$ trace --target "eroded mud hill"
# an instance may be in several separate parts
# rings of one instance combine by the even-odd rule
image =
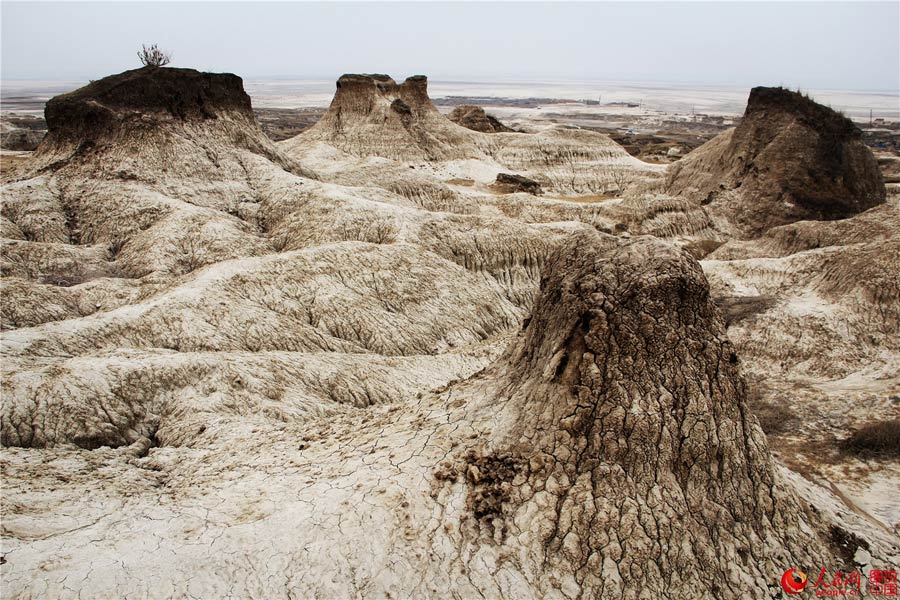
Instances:
[[[410,77],[399,85],[387,75],[346,74],[337,80],[335,96],[328,110],[315,125],[303,133],[303,138],[323,140],[353,155],[374,155],[403,160],[427,160],[476,157],[478,152],[465,129],[454,126],[440,114],[427,95],[427,78],[421,75]]]
[[[804,514],[801,505],[776,475],[761,431],[747,406],[737,356],[728,340],[699,264],[670,245],[647,237],[626,242],[588,232],[574,237],[549,263],[541,283],[541,292],[527,325],[502,358],[483,375],[460,386],[452,398],[473,398],[484,416],[491,414],[491,445],[467,456],[465,479],[482,540],[492,539],[511,555],[522,557],[519,545],[529,549],[526,564],[557,576],[539,588],[541,594],[595,597],[712,597],[765,596],[772,592],[769,574],[780,559],[805,564],[823,560],[829,553],[827,536],[816,516]]]
[[[740,235],[755,236],[771,227],[802,219],[844,219],[885,201],[885,189],[880,170],[870,149],[863,143],[861,131],[847,118],[799,93],[781,88],[758,87],[751,90],[746,110],[738,127],[718,136],[670,167],[666,182],[667,192],[685,196],[709,206],[711,210],[726,217]]]
[[[823,363],[809,359],[810,346],[829,339],[842,374],[875,388],[898,358],[886,342],[898,320],[887,293],[861,277],[891,277],[873,243],[894,248],[896,202],[840,221],[796,223],[753,241],[731,241],[732,223],[695,199],[657,193],[661,169],[638,162],[600,133],[554,127],[486,134],[460,127],[433,110],[422,76],[398,84],[386,76],[343,76],[326,119],[298,137],[275,146],[260,132],[238,77],[171,69],[140,69],[99,81],[49,103],[51,132],[30,162],[2,185],[2,435],[4,596],[392,597],[655,598],[769,596],[785,566],[836,564],[863,546],[872,565],[891,564],[900,552],[891,528],[772,462],[740,372],[769,371],[788,387],[788,371],[823,378]],[[715,298],[771,294],[758,318],[731,324],[732,345],[700,264],[676,246],[703,247]],[[828,300],[854,337],[844,336],[829,312],[812,329],[796,321],[815,293]],[[501,173],[539,183],[543,196],[491,188]],[[852,548],[835,548],[833,525],[853,530]],[[791,356],[779,353],[790,331],[798,331]],[[879,305],[886,324],[872,326]]]
[[[214,119],[222,112],[235,112],[250,116],[251,104],[249,96],[244,92],[241,79],[233,74],[203,73],[188,69],[146,67],[101,79],[73,92],[52,98],[46,105],[45,116],[48,126],[54,136],[63,137],[70,135],[83,142],[113,127],[113,123],[129,116],[146,119],[156,113],[163,113],[183,119],[194,117]]]
[[[139,441],[124,449],[77,453],[46,449],[55,466],[26,481],[30,455],[22,450],[7,453],[12,485],[26,488],[74,468],[70,484],[45,496],[17,500],[37,510],[61,504],[91,520],[90,526],[12,547],[7,556],[11,565],[23,565],[91,535],[91,560],[62,567],[68,573],[86,573],[74,589],[90,594],[133,593],[155,596],[234,593],[266,597],[287,588],[295,594],[314,597],[354,595],[441,596],[449,590],[461,596],[572,597],[580,594],[606,598],[638,597],[638,590],[651,590],[657,597],[764,595],[771,589],[770,573],[784,563],[811,564],[831,559],[823,517],[805,512],[773,468],[760,430],[747,410],[737,364],[697,262],[669,245],[649,239],[626,241],[589,232],[575,237],[550,259],[533,315],[503,355],[473,379],[365,411],[347,408],[322,419],[273,417],[270,412],[231,416],[219,409],[201,421],[193,410],[164,413],[157,438],[169,447],[150,449]],[[78,491],[98,468],[115,475],[100,491],[107,502],[129,489],[129,504],[106,516],[87,509]],[[66,593],[67,587],[13,572],[6,579],[19,593]],[[134,539],[123,553],[118,542],[125,531],[153,531],[154,521],[169,531],[200,527],[194,544],[160,531]],[[30,520],[23,515],[6,524],[14,538],[29,530]],[[114,561],[117,566],[94,576],[91,568]],[[213,505],[215,517],[195,521]],[[164,572],[165,585],[149,583]],[[273,562],[295,566],[273,571]],[[50,519],[51,532],[63,523]]]
[[[498,173],[513,171],[539,181],[544,187],[562,195],[594,194],[606,191],[621,191],[625,184],[655,179],[660,169],[634,159],[604,134],[558,126],[527,133],[498,132],[496,126],[490,134],[460,126],[440,113],[428,98],[426,77],[414,76],[399,84],[386,75],[347,74],[338,79],[334,100],[322,119],[314,126],[294,138],[278,143],[286,154],[314,167],[326,177],[345,184],[390,187],[415,181],[417,185],[447,188],[448,182],[466,180],[485,186],[492,183]],[[391,164],[374,161],[375,157],[392,160]],[[353,170],[345,167],[351,162],[357,165]]]

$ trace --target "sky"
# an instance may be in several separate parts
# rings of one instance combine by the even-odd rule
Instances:
[[[142,43],[157,43],[174,54],[173,66],[240,74],[243,78],[334,79],[344,72],[382,72],[399,78],[422,73],[434,80],[481,81],[497,80],[618,81],[727,85],[784,85],[802,88],[894,91],[900,89],[900,0],[885,2],[517,2],[325,3],[301,2],[21,2],[1,0],[2,32],[0,39],[0,79],[86,80],[140,66],[136,54]]]

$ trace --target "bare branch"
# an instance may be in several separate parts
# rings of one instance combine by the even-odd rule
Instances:
[[[172,54],[159,48],[157,44],[153,44],[150,46],[142,45],[142,50],[137,53],[143,65],[146,66],[160,67],[169,64],[172,58]]]

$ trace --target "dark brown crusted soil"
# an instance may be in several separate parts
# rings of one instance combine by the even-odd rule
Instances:
[[[250,97],[244,92],[241,78],[232,74],[202,73],[192,69],[146,67],[103,78],[69,93],[54,97],[46,104],[45,115],[50,134],[71,135],[86,139],[109,127],[130,114],[163,113],[183,120],[193,118],[212,119],[224,111],[238,111],[252,116]]]
[[[885,192],[880,170],[870,151],[862,142],[862,132],[850,119],[828,107],[818,104],[803,94],[782,88],[757,87],[751,90],[745,115],[734,137],[747,145],[752,152],[764,152],[777,138],[786,118],[815,133],[804,138],[806,145],[786,145],[769,158],[777,160],[782,152],[785,159],[802,158],[806,169],[785,174],[783,189],[798,203],[810,209],[822,211],[825,217],[843,217],[867,209],[884,200]],[[756,166],[751,159],[745,167],[750,171]]]
[[[782,88],[757,87],[751,91],[745,113],[736,129],[722,134],[673,165],[666,180],[669,193],[687,196],[725,215],[745,236],[754,237],[772,227],[800,220],[827,220],[844,218],[876,206],[886,200],[884,182],[877,161],[862,139],[862,133],[847,117],[798,93]]]
[[[822,131],[829,131],[832,135],[844,138],[861,138],[861,132],[850,119],[828,107],[817,103],[804,94],[780,87],[765,87],[760,86],[751,89],[743,118],[754,117],[777,111],[785,112],[795,116],[806,124]]]
[[[540,183],[531,179],[519,175],[504,173],[498,173],[493,188],[497,191],[503,193],[525,192],[534,195],[540,195],[543,193]]]
[[[484,133],[489,133],[510,132],[514,130],[502,124],[499,120],[492,116],[487,114],[482,107],[471,105],[458,105],[448,116],[449,120],[457,124],[472,130]]]

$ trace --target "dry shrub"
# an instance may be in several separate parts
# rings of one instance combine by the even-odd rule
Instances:
[[[153,44],[149,46],[143,45],[142,50],[137,53],[142,65],[153,67],[161,67],[170,63],[172,58],[172,54],[164,50],[159,48],[157,44]]]
[[[175,260],[177,269],[180,274],[186,274],[198,269],[205,265],[205,260],[206,250],[203,245],[202,241],[192,235],[186,235],[170,243],[175,251]]]
[[[888,420],[868,423],[855,431],[846,439],[841,442],[842,449],[846,452],[858,455],[874,457],[890,457],[895,458],[900,457],[900,419]]]

